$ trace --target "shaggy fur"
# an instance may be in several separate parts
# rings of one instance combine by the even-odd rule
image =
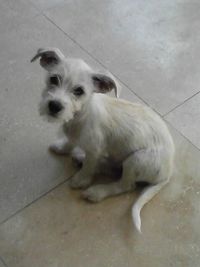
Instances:
[[[132,208],[132,215],[134,223],[138,231],[141,231],[141,225],[140,212],[142,208],[169,180],[172,172],[174,153],[174,146],[172,138],[166,125],[162,119],[152,110],[148,107],[138,104],[132,103],[103,94],[114,89],[117,97],[117,85],[112,76],[94,72],[83,60],[66,58],[57,48],[48,48],[46,49],[40,49],[32,61],[40,58],[40,65],[47,70],[46,86],[42,95],[42,100],[40,106],[40,113],[49,119],[59,121],[63,124],[63,128],[66,138],[57,141],[50,147],[54,152],[64,154],[71,153],[80,159],[83,163],[82,169],[72,178],[70,184],[72,188],[87,188],[83,193],[83,197],[94,202],[98,202],[107,197],[131,191],[134,189],[137,182],[146,182],[150,184],[142,193]],[[122,177],[119,181],[108,184],[102,184],[90,186],[96,169],[101,159],[107,157],[117,164],[123,167]]]

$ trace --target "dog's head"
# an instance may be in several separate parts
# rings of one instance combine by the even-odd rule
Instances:
[[[32,62],[39,58],[40,58],[40,65],[47,71],[46,84],[45,88],[42,94],[42,100],[40,104],[40,111],[41,115],[45,115],[49,118],[62,120],[66,122],[70,121],[76,116],[83,113],[87,106],[91,98],[93,93],[106,93],[114,89],[117,98],[117,86],[113,78],[104,74],[96,73],[81,59],[71,59],[64,56],[58,48],[48,48],[46,49],[39,49],[37,53],[30,62]]]

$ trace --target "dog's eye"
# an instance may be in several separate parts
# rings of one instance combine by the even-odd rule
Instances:
[[[49,81],[50,85],[55,86],[60,86],[61,84],[61,80],[62,82],[61,76],[57,75],[54,75],[49,77]]]
[[[84,90],[83,87],[79,86],[75,88],[74,87],[73,93],[74,95],[79,96],[83,95],[84,94]]]

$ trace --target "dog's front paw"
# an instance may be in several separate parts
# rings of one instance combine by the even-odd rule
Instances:
[[[54,153],[60,155],[66,155],[67,154],[66,151],[59,147],[54,144],[52,144],[49,146],[49,150]]]
[[[67,140],[65,139],[60,139],[58,140],[54,143],[49,146],[49,150],[54,153],[61,155],[64,155],[69,154],[70,150],[69,149],[69,145]]]
[[[82,196],[83,198],[92,202],[99,202],[104,199],[104,191],[103,191],[98,187],[100,186],[93,186],[89,188],[82,193]]]
[[[80,147],[75,147],[71,153],[71,156],[73,161],[78,167],[82,167],[84,159],[85,159],[85,155],[84,151],[79,148]]]
[[[82,173],[77,173],[79,174],[74,175],[71,179],[69,183],[70,187],[74,189],[77,189],[86,188],[90,185],[91,181],[91,179],[90,178],[86,178],[82,175],[80,174]]]

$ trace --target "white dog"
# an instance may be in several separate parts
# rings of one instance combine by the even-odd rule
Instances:
[[[116,195],[133,190],[137,182],[146,182],[150,185],[144,190],[139,198],[133,206],[132,213],[134,223],[138,231],[141,231],[141,225],[140,212],[142,208],[169,180],[172,172],[174,153],[174,146],[172,138],[164,121],[153,111],[148,107],[138,104],[131,103],[123,100],[114,98],[104,94],[114,89],[117,97],[117,86],[112,76],[94,72],[83,60],[66,58],[57,48],[49,48],[45,49],[39,49],[32,61],[40,57],[40,63],[43,68],[47,70],[46,87],[42,95],[42,100],[40,106],[40,111],[42,115],[46,115],[49,119],[58,120],[63,123],[63,128],[66,138],[58,141],[50,147],[57,153],[75,153],[78,147],[85,151],[80,156],[84,159],[82,169],[71,179],[71,187],[76,188],[81,188],[90,187],[83,192],[84,198],[94,202],[100,201],[107,197]],[[122,177],[119,181],[106,184],[93,185],[89,187],[91,183],[96,169],[101,159],[107,157],[123,167]]]

